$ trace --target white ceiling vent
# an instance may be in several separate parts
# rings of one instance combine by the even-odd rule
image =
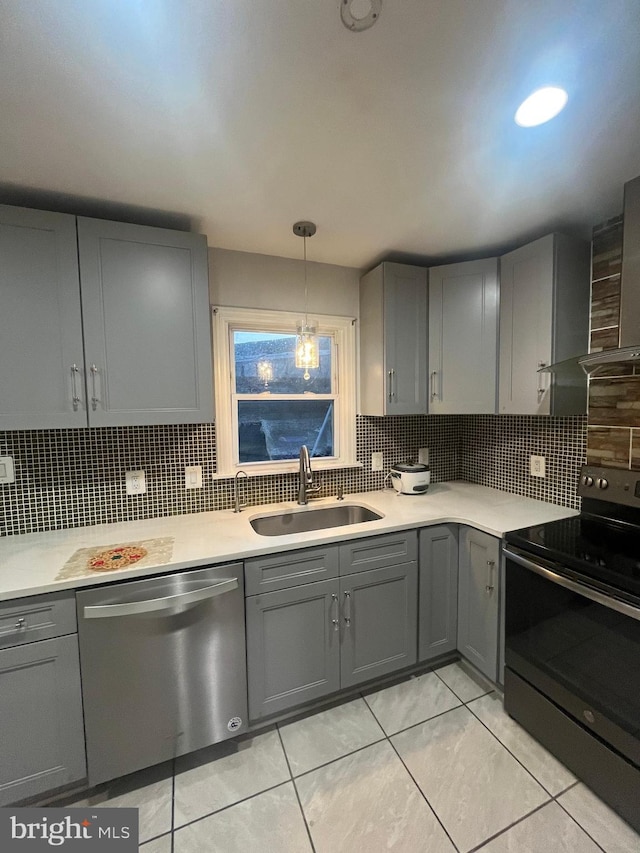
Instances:
[[[344,25],[351,31],[358,32],[366,30],[372,27],[379,18],[382,6],[382,0],[341,0],[341,18]]]

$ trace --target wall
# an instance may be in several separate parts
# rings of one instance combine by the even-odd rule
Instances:
[[[210,300],[214,305],[304,312],[304,261],[229,250],[209,248]],[[308,304],[310,316],[314,313],[354,317],[359,317],[359,273],[357,269],[333,265],[307,262],[308,286]],[[307,255],[311,255],[313,238],[307,240]],[[298,240],[302,256],[302,240],[292,235],[292,240]]]
[[[233,505],[233,480],[216,478],[215,424],[200,425],[0,432],[0,455],[12,455],[16,463],[16,484],[0,487],[0,536],[186,513],[230,509]],[[391,463],[416,456],[419,447],[429,447],[433,482],[461,479],[576,508],[575,487],[580,464],[584,461],[585,418],[558,418],[502,416],[412,416],[379,418],[357,417],[357,457],[363,467],[323,473],[323,496],[334,495],[340,485],[346,494],[382,488],[385,474],[370,470],[371,452],[382,451],[386,471]],[[297,500],[295,474],[250,479],[243,487],[243,500],[255,504]],[[138,496],[125,495],[124,471],[142,469],[146,472],[147,494]],[[195,464],[203,465],[203,489],[184,490],[184,466]],[[529,452],[546,456],[548,476],[543,480],[527,475]]]
[[[587,455],[589,464],[640,470],[640,368],[624,364],[599,369],[589,377],[589,397]],[[616,348],[619,344],[621,270],[622,250],[622,215],[595,227],[593,232],[592,271],[591,352]]]

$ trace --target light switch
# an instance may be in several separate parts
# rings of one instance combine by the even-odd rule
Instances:
[[[187,489],[202,488],[203,483],[202,480],[202,465],[186,466],[185,469],[185,488]]]
[[[2,456],[0,459],[0,484],[10,484],[15,482],[14,461],[11,456]]]

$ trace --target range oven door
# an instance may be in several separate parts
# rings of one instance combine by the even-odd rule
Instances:
[[[567,575],[561,568],[510,546],[505,550],[506,560],[505,654],[507,668],[540,692],[566,713],[628,760],[640,768],[640,607],[610,596]]]

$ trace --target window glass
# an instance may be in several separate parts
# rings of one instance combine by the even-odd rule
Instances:
[[[332,372],[331,336],[319,336],[319,368],[309,370],[310,378],[305,380],[303,370],[295,367],[295,353],[296,335],[256,331],[237,331],[233,331],[233,353],[236,389],[236,394],[257,394],[267,392],[274,394],[302,394],[307,393],[330,394]]]
[[[239,463],[297,459],[302,444],[306,444],[312,457],[334,457],[334,400],[248,400],[238,399],[238,423]]]

